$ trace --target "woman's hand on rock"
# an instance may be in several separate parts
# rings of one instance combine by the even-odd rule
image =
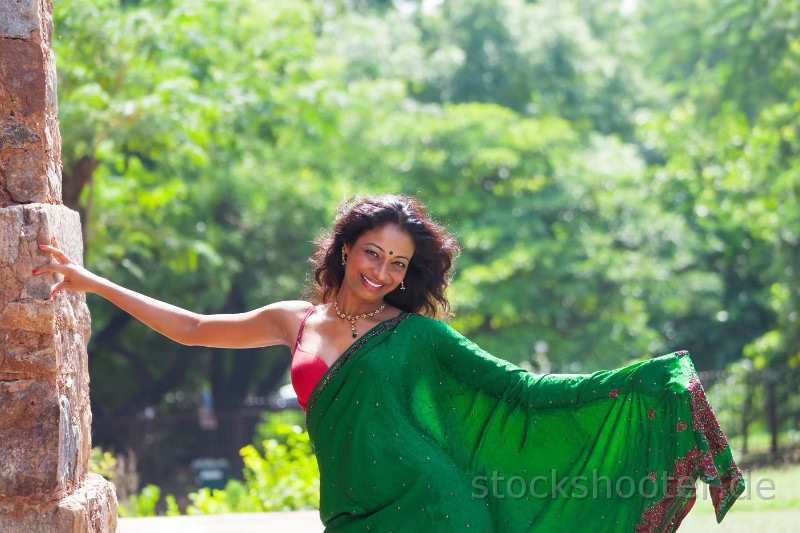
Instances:
[[[39,247],[42,251],[51,255],[53,259],[45,265],[33,270],[33,274],[37,275],[45,273],[51,273],[63,275],[63,280],[57,282],[51,289],[51,295],[62,289],[65,289],[78,292],[92,292],[92,288],[96,285],[97,280],[96,276],[78,264],[74,263],[59,248],[56,238],[52,236],[50,245],[40,244]]]

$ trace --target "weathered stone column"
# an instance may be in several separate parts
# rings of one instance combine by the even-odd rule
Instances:
[[[49,0],[0,0],[0,533],[57,533],[112,532],[116,530],[117,504],[113,486],[98,475],[86,474],[91,444],[91,420],[86,346],[90,335],[90,318],[83,294],[61,292],[51,297],[49,284],[56,282],[51,275],[32,277],[31,271],[49,260],[37,247],[54,235],[69,256],[77,261],[82,260],[82,241],[79,215],[61,204],[61,145],[57,115],[55,64],[50,47],[52,33],[51,4]]]

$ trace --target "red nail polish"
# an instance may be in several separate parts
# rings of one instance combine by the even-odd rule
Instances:
[[[33,269],[32,272],[34,274],[36,274],[38,271],[38,269]]]
[[[56,290],[54,290],[51,292],[51,296],[55,294]]]

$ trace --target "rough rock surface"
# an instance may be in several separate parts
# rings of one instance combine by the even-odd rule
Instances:
[[[56,80],[55,62],[50,47],[52,29],[50,13],[52,8],[48,0],[15,0],[0,2],[0,207],[16,204],[39,202],[48,203],[60,203],[61,197],[60,155],[61,143],[57,117]]]
[[[0,354],[0,517],[10,501],[12,510],[24,502],[38,502],[43,513],[84,484],[91,444],[91,419],[86,346],[90,335],[90,318],[83,294],[64,292],[51,296],[49,287],[57,281],[54,275],[31,276],[31,271],[47,262],[49,258],[38,250],[38,242],[45,242],[54,234],[68,255],[79,260],[83,254],[78,213],[59,205],[25,204],[0,208]],[[52,516],[64,521],[62,510]]]
[[[37,246],[55,236],[66,253],[76,261],[82,260],[83,248],[79,215],[61,204],[61,144],[57,118],[55,65],[50,47],[52,32],[50,0],[13,0],[0,2],[0,533],[113,532],[116,528],[117,501],[113,486],[101,477],[86,474],[91,446],[91,418],[86,347],[91,333],[89,312],[83,295],[63,291],[51,296],[50,286],[57,281],[54,275],[32,276],[32,270],[50,260]]]
[[[115,533],[117,525],[117,504],[114,486],[98,475],[90,474],[76,491],[70,495],[45,507],[28,505],[23,502],[15,502],[15,509],[5,509],[0,515],[0,532],[5,533]]]

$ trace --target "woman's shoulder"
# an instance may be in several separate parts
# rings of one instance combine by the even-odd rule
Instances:
[[[302,300],[285,300],[271,303],[261,308],[262,310],[269,311],[273,313],[278,313],[287,317],[292,318],[299,315],[301,319],[314,305],[310,302]]]
[[[397,316],[405,315],[403,321],[409,324],[423,325],[429,327],[433,325],[433,323],[438,323],[439,321],[437,319],[423,315],[415,312],[401,311]]]
[[[260,313],[264,318],[273,321],[277,321],[283,325],[287,332],[297,329],[300,323],[314,306],[312,303],[302,300],[285,300],[271,303],[256,311]]]
[[[434,335],[441,334],[451,335],[458,332],[445,322],[439,319],[416,313],[410,313],[407,318],[408,325],[411,326],[419,331],[423,331]]]
[[[310,308],[315,306],[311,302],[303,300],[285,300],[283,301],[276,302],[270,305],[291,313],[306,313]]]
[[[422,341],[428,348],[429,353],[440,354],[451,354],[460,353],[465,350],[474,351],[479,348],[476,344],[445,321],[415,313],[410,315],[403,321],[406,325],[404,332],[418,341]]]
[[[270,303],[259,310],[264,320],[275,324],[282,332],[282,336],[284,343],[291,347],[293,346],[301,325],[314,305],[310,302],[302,300],[286,300]]]

